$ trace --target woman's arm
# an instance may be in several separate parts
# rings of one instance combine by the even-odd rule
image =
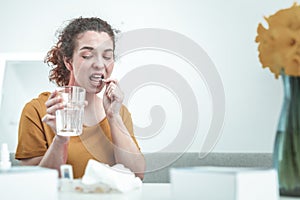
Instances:
[[[67,137],[60,136],[56,135],[53,141],[45,154],[39,164],[39,166],[44,167],[55,169],[57,169],[59,172],[60,167],[62,164],[66,164],[67,159],[68,147],[69,138]]]
[[[26,166],[39,165],[40,161],[42,160],[43,156],[39,156],[39,157],[28,158],[20,160],[20,164]]]
[[[145,168],[146,166],[144,157],[133,140],[127,129],[124,124],[120,115],[116,115],[116,116],[108,118],[108,119],[110,126],[113,144],[114,144],[114,155],[117,163],[121,163],[122,164],[126,167],[132,170],[136,175],[142,179],[144,178],[144,174]]]
[[[67,157],[67,149],[69,141],[69,137],[66,137],[55,135],[52,141],[44,141],[41,139],[36,140],[42,143],[47,142],[51,145],[47,149],[44,155],[26,159],[21,159],[21,165],[36,165],[40,166],[59,170],[61,165],[66,163]],[[51,128],[54,133],[56,133],[55,111],[62,108],[62,103],[61,105],[62,99],[58,96],[56,91],[51,93],[48,99],[45,103],[46,109],[46,115],[42,118],[42,122],[46,123]],[[39,115],[32,111],[36,115],[24,114],[24,125],[20,126],[25,128],[24,129],[20,128],[20,134],[23,135],[23,132],[30,131],[30,129],[38,123]],[[36,130],[41,130],[43,129],[37,126]],[[32,124],[29,126],[27,122]],[[30,108],[34,111],[36,109]],[[30,137],[27,134],[26,137]],[[33,121],[36,123],[32,123]]]
[[[59,136],[55,136],[53,141],[50,146],[46,152],[44,156],[40,156],[31,158],[25,159],[20,160],[22,166],[23,165],[36,165],[49,168],[56,169],[57,169],[59,173],[60,165],[65,164],[67,159],[67,151],[68,143],[69,139],[65,137]]]
[[[117,163],[123,164],[128,168],[132,170],[137,176],[143,180],[146,163],[145,165],[145,160],[142,154],[133,140],[126,127],[119,113],[122,105],[123,97],[123,93],[119,87],[117,80],[112,79],[108,78],[110,79],[106,79],[106,88],[105,93],[103,97],[103,104],[110,127],[112,139],[114,146],[114,155]]]

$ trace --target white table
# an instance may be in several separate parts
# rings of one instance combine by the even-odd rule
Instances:
[[[170,200],[174,198],[171,198],[171,184],[165,183],[144,183],[141,189],[137,190],[134,190],[127,193],[114,193],[110,194],[96,193],[90,193],[68,192],[60,192],[59,195],[59,200],[70,200],[68,199],[77,200],[100,200],[98,199],[105,200],[139,200],[157,200],[155,199],[164,200]],[[281,197],[280,200],[300,200],[300,198],[285,197]]]
[[[100,200],[98,199],[105,200],[124,200],[153,200],[157,199],[166,200],[171,200],[171,197],[170,184],[156,184],[144,183],[141,189],[134,190],[126,193],[111,193],[107,194],[103,193],[90,193],[68,192],[59,192],[59,200],[70,200],[68,199],[77,200]]]

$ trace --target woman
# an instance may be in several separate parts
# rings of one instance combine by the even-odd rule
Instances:
[[[72,164],[75,178],[79,178],[83,176],[85,167],[89,159],[95,159],[101,162],[111,165],[119,163],[130,169],[139,177],[143,179],[145,167],[145,161],[133,134],[133,127],[130,114],[124,105],[122,105],[123,98],[123,94],[119,87],[117,80],[110,78],[114,65],[115,34],[110,25],[106,22],[98,18],[79,18],[71,21],[58,36],[58,42],[48,53],[45,61],[53,67],[48,78],[59,86],[79,86],[86,89],[86,96],[87,104],[84,110],[84,124],[82,136],[68,137],[60,136],[56,134],[55,111],[62,108],[62,99],[57,95],[57,91],[43,93],[25,105],[21,117],[19,127],[19,137],[16,155],[16,159],[20,160],[22,165],[38,165],[44,167],[53,168],[58,170],[63,163]],[[104,90],[103,99],[99,98],[98,93]]]

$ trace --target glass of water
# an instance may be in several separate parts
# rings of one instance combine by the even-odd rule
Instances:
[[[82,132],[85,101],[85,96],[86,92],[84,88],[79,87],[75,86],[67,86],[58,90],[58,95],[62,96],[64,108],[56,111],[56,127],[57,135],[66,136],[77,136],[81,134]]]

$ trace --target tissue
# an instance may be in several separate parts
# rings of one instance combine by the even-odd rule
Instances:
[[[106,187],[104,187],[107,192],[107,187],[117,191],[122,192],[127,192],[134,189],[141,188],[142,184],[142,183],[141,179],[135,176],[135,174],[121,164],[117,164],[111,167],[110,166],[91,159],[92,160],[89,160],[83,177],[82,178],[82,184],[87,185],[101,186],[105,185]]]

